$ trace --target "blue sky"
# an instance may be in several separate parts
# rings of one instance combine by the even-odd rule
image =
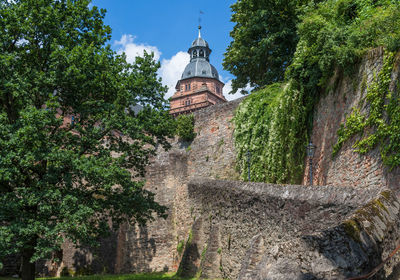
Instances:
[[[201,15],[202,37],[207,40],[212,50],[210,61],[217,69],[222,80],[226,85],[223,92],[230,91],[230,81],[233,76],[222,68],[223,55],[232,39],[229,34],[234,25],[230,20],[231,14],[230,6],[236,1],[233,0],[134,0],[93,0],[91,4],[107,10],[105,21],[112,29],[112,36],[111,45],[118,52],[124,51],[128,57],[128,61],[133,61],[136,55],[143,53],[143,49],[154,52],[156,58],[160,60],[162,67],[159,72],[164,84],[170,87],[167,97],[172,95],[174,87],[189,59],[186,52],[192,42],[197,36],[197,30],[200,9],[204,14]],[[225,95],[230,100],[239,96]]]

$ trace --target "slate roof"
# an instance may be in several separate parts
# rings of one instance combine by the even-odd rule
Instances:
[[[192,42],[191,46],[188,51],[191,57],[190,61],[185,68],[181,76],[181,80],[194,77],[213,78],[219,80],[219,76],[218,72],[214,66],[209,63],[209,55],[211,54],[211,50],[206,40],[201,37],[200,28],[199,26],[199,33],[198,37]],[[205,55],[199,56],[201,51]],[[192,52],[196,52],[195,56]]]
[[[192,60],[185,68],[182,74],[181,79],[185,79],[193,77],[202,77],[219,79],[219,76],[217,71],[215,67],[208,62],[205,58],[200,58],[200,57]]]

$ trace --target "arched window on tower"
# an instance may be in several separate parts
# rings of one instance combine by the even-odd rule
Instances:
[[[200,57],[204,57],[204,51],[202,50],[200,50],[199,55]]]
[[[195,49],[193,52],[193,58],[196,58],[197,56],[197,51]]]

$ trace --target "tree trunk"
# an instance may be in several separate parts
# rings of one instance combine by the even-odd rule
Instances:
[[[31,249],[25,249],[22,254],[22,263],[21,272],[22,280],[34,280],[35,278],[35,262],[31,263],[33,262],[30,261],[34,253],[34,249],[33,248]]]

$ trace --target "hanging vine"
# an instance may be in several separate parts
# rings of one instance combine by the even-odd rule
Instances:
[[[334,157],[338,153],[344,142],[356,135],[360,135],[360,139],[356,140],[353,147],[357,153],[364,154],[379,146],[383,163],[393,168],[400,165],[400,99],[398,95],[397,90],[393,92],[389,88],[391,81],[393,67],[396,55],[392,52],[385,52],[383,67],[374,80],[367,89],[366,100],[370,106],[368,112],[361,112],[360,108],[354,108],[352,112],[338,131],[338,140],[334,147],[333,152]]]
[[[273,84],[262,89],[248,97],[238,108],[234,117],[235,127],[235,145],[237,153],[237,167],[243,179],[247,179],[247,152],[251,152],[250,167],[251,180],[256,181],[276,183],[299,183],[301,180],[303,168],[304,147],[306,142],[306,125],[307,113],[304,106],[300,105],[303,103],[303,95],[296,84],[292,81],[284,86],[281,84]]]

